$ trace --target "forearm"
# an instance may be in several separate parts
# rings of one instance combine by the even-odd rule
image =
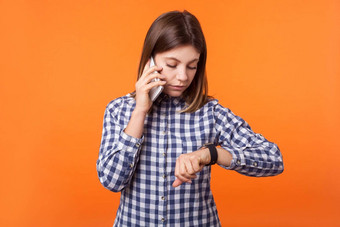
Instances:
[[[283,172],[284,168],[283,163],[282,156],[279,149],[275,143],[266,142],[264,146],[253,148],[248,148],[246,153],[245,151],[242,155],[236,155],[236,162],[232,163],[232,169],[234,169],[238,172],[245,175],[258,177],[273,176],[277,175]],[[257,153],[257,156],[253,155]]]
[[[147,113],[145,111],[141,111],[137,109],[135,109],[132,113],[130,120],[127,126],[124,131],[127,134],[133,137],[137,138],[141,138],[143,134],[144,127],[144,123],[145,119]]]
[[[155,66],[150,68],[149,65],[150,62],[148,61],[144,69],[142,76],[138,80],[136,84],[136,98],[135,96],[136,103],[135,108],[132,113],[131,117],[127,126],[124,130],[125,133],[133,137],[137,138],[141,138],[143,134],[145,118],[152,105],[152,102],[149,96],[149,93],[152,88],[157,86],[161,86],[165,85],[165,76],[155,72],[163,68]],[[161,79],[157,81],[151,81],[156,78]]]
[[[139,159],[139,155],[143,138],[139,139],[130,136],[121,131],[120,136],[117,132],[119,138],[112,142],[107,143],[104,141],[108,141],[112,140],[105,137],[103,138],[103,142],[100,148],[100,153],[99,157],[97,161],[97,170],[100,181],[103,185],[103,186],[112,191],[117,192],[122,190],[128,184],[132,177]]]
[[[230,170],[234,170],[242,174],[249,176],[273,176],[282,173],[284,168],[281,153],[277,145],[269,141],[260,134],[253,132],[248,123],[228,109],[221,106],[217,105],[215,109],[215,128],[218,133],[218,139],[217,143],[223,148],[229,151],[232,156],[232,161],[227,165],[219,164],[224,168]]]
[[[267,141],[257,146],[250,146],[244,149],[236,149],[230,148],[230,152],[233,158],[229,166],[220,165],[224,168],[230,170],[234,170],[244,175],[249,176],[261,177],[268,176],[274,176],[281,173],[284,169],[283,165],[282,158],[280,151],[276,144]]]
[[[124,130],[128,124],[133,111],[132,108],[124,104],[124,98],[119,98],[110,103],[105,110],[102,135],[101,143],[97,163],[97,170],[100,182],[109,190],[117,192],[122,190],[129,182],[132,177],[139,159],[139,155],[143,141],[143,137],[140,138],[136,138],[125,133]],[[127,106],[123,113],[122,106]]]

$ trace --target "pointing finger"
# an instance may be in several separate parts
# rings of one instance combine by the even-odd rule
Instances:
[[[179,178],[176,178],[172,185],[173,187],[177,187],[181,185],[183,182],[178,179]]]

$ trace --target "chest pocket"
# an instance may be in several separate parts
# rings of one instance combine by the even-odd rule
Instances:
[[[183,150],[183,153],[189,153],[195,151],[199,149],[205,144],[210,142],[214,142],[213,134],[211,128],[209,127],[203,127],[198,124],[194,124],[189,130],[182,134],[181,138]]]
[[[204,139],[193,139],[189,137],[183,137],[185,138],[181,138],[182,143],[183,153],[190,153],[195,151],[199,149],[204,145],[206,140]]]
[[[201,148],[204,144],[215,141],[215,137],[214,123],[211,116],[210,118],[208,115],[194,114],[185,113],[181,115],[176,115],[176,119],[170,120],[170,124],[168,125],[172,137],[176,138],[176,141],[181,141],[182,147],[182,153],[189,153],[197,150]]]

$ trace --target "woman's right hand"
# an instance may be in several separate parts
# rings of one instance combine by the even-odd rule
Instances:
[[[135,85],[136,91],[136,105],[135,110],[141,111],[142,112],[146,114],[152,106],[152,102],[149,96],[149,93],[152,88],[158,86],[163,86],[167,83],[164,81],[165,77],[165,76],[158,73],[153,73],[156,71],[161,71],[162,67],[155,66],[151,67],[149,67],[150,63],[150,59],[146,64],[143,71],[142,75],[136,83]],[[158,78],[161,80],[157,81],[151,81],[156,78]]]

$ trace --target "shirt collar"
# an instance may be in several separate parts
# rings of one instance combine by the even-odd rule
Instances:
[[[161,93],[158,98],[154,101],[154,104],[159,105],[162,103],[166,103],[168,102],[174,104],[176,106],[181,105],[186,102],[185,101],[185,100],[182,96],[178,97],[173,97],[163,93]]]

